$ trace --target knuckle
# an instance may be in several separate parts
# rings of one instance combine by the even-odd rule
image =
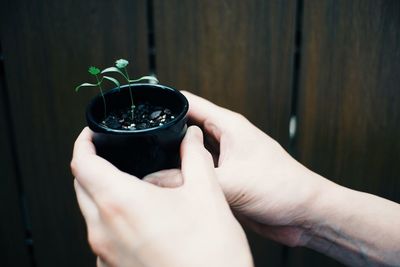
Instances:
[[[218,128],[216,124],[219,122],[217,121],[216,121],[210,118],[207,118],[204,122],[204,128],[207,130],[212,131],[216,129],[217,128]]]
[[[70,163],[70,168],[72,173],[75,177],[79,175],[86,166],[86,163],[85,158],[81,157],[75,157],[77,156],[73,157]]]
[[[232,112],[232,116],[235,120],[242,121],[247,121],[247,118],[243,115],[240,113],[236,112]]]
[[[97,255],[103,255],[106,250],[106,245],[103,238],[101,236],[98,232],[89,229],[88,236],[88,241],[91,248],[93,252]]]
[[[70,163],[70,167],[71,171],[74,176],[77,176],[79,171],[79,164],[77,159],[75,158],[73,158]]]

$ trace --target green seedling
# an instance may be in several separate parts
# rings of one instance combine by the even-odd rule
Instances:
[[[103,100],[104,110],[104,120],[106,119],[107,115],[106,103],[104,95],[104,91],[102,87],[102,84],[104,80],[105,79],[114,83],[119,89],[120,85],[120,84],[118,80],[112,77],[106,76],[98,77],[101,72],[97,67],[92,66],[90,67],[89,67],[88,71],[91,75],[95,76],[96,82],[97,83],[83,83],[75,88],[75,91],[78,92],[81,87],[98,87]]]
[[[158,81],[155,77],[151,76],[144,76],[138,79],[132,80],[130,78],[126,67],[130,63],[126,60],[124,59],[120,59],[115,61],[115,67],[111,67],[107,68],[102,71],[101,70],[101,74],[108,73],[119,73],[127,82],[128,83],[131,102],[131,111],[132,121],[134,118],[134,112],[135,106],[132,93],[131,83],[141,82],[139,81],[147,80],[153,83],[158,83]]]

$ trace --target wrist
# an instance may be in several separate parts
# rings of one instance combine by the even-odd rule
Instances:
[[[331,223],[336,222],[335,217],[340,214],[352,203],[349,203],[348,198],[349,189],[341,186],[322,177],[317,174],[313,174],[319,177],[318,186],[315,187],[315,191],[313,197],[307,205],[307,211],[305,217],[304,224],[302,225],[303,233],[301,240],[301,245],[310,248],[315,249],[315,246],[321,246],[321,240],[328,238],[328,235],[335,235],[334,231],[331,228]],[[342,225],[336,225],[335,228],[340,228]]]
[[[310,206],[307,216],[307,219],[301,239],[301,245],[320,252],[337,260],[347,265],[356,266],[395,266],[399,261],[398,253],[400,246],[398,235],[400,211],[398,204],[389,201],[369,194],[352,190],[341,186],[329,181],[327,181],[324,185],[319,188],[314,204]]]
[[[284,170],[277,175],[283,182],[278,187],[274,188],[276,192],[270,190],[269,179],[263,179],[263,185],[258,187],[260,198],[262,204],[256,206],[269,207],[263,210],[263,216],[254,216],[258,226],[251,225],[259,234],[290,246],[306,246],[320,222],[319,218],[323,215],[324,207],[321,203],[326,202],[325,197],[330,194],[329,191],[338,186],[332,182],[313,172],[302,165],[297,163],[278,169]],[[262,226],[273,226],[278,228],[277,235],[270,234],[270,227],[265,228]],[[271,203],[270,198],[279,200],[273,204],[271,209]],[[270,196],[278,192],[274,197]]]

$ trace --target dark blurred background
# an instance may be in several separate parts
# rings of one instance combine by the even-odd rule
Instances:
[[[245,115],[260,128],[277,140],[301,162],[313,170],[343,185],[400,202],[400,0],[300,0],[296,1],[268,0],[129,0],[13,1],[3,0],[0,4],[0,176],[0,266],[47,267],[95,266],[95,260],[88,247],[84,222],[76,202],[69,165],[74,140],[85,125],[84,112],[86,103],[96,93],[96,89],[84,89],[76,95],[73,88],[79,83],[90,80],[87,67],[93,65],[103,68],[112,64],[116,58],[130,59],[130,71],[136,76],[155,74],[163,84],[193,92]],[[256,266],[342,266],[337,262],[315,252],[304,249],[290,249],[272,242],[262,240],[249,232]],[[289,136],[289,121],[298,126]]]

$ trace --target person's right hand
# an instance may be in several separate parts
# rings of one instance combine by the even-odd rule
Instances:
[[[212,144],[216,144],[214,152],[219,152],[216,170],[219,182],[231,207],[240,220],[257,232],[267,237],[290,246],[304,245],[307,241],[303,235],[304,231],[312,226],[308,220],[309,211],[318,197],[321,186],[330,182],[310,171],[291,157],[278,143],[253,125],[246,118],[239,114],[220,107],[204,99],[187,92],[183,92],[188,99],[190,104],[189,115],[190,120],[201,127],[205,133],[205,138]],[[179,186],[181,178],[178,170],[162,171],[162,176],[156,173],[145,177],[147,181],[160,186],[169,187]],[[164,178],[169,171],[169,179]]]

